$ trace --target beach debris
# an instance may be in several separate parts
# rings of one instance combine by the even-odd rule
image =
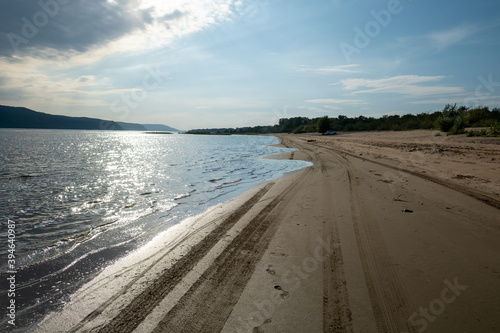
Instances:
[[[308,139],[307,142],[316,142],[316,140],[312,139]]]
[[[401,211],[407,213],[413,213],[413,210],[412,210],[405,208]]]

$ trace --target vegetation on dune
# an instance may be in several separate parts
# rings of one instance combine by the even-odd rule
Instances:
[[[256,134],[279,133],[303,133],[316,132],[323,133],[328,130],[341,131],[397,131],[421,129],[435,129],[445,132],[449,135],[466,133],[466,128],[475,128],[479,127],[488,128],[483,131],[473,130],[469,136],[500,136],[500,108],[495,108],[491,110],[487,107],[477,107],[471,108],[448,104],[443,110],[431,113],[409,114],[401,116],[397,115],[385,116],[378,118],[361,116],[357,117],[349,117],[342,115],[332,118],[327,116],[315,118],[297,117],[280,119],[277,125],[271,126],[261,126],[237,128],[221,128],[194,130],[186,133],[221,134],[245,134],[252,133]]]

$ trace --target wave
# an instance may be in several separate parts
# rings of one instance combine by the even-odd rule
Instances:
[[[184,194],[177,195],[174,199],[174,200],[178,200],[189,197],[192,195],[188,193],[184,193]]]

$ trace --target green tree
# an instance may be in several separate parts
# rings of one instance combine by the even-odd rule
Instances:
[[[317,131],[320,133],[324,133],[329,130],[330,130],[330,121],[327,115],[319,119],[317,123]]]

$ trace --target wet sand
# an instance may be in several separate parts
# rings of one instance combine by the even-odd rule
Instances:
[[[499,178],[500,140],[487,138],[437,137],[430,131],[358,133],[327,137],[314,135],[280,135],[283,145],[300,149],[277,157],[288,159],[303,159],[313,162],[313,166],[251,190],[231,202],[215,207],[155,240],[147,251],[134,254],[112,266],[74,295],[63,311],[47,318],[39,327],[40,332],[372,332],[492,332],[500,330],[500,257]]]

